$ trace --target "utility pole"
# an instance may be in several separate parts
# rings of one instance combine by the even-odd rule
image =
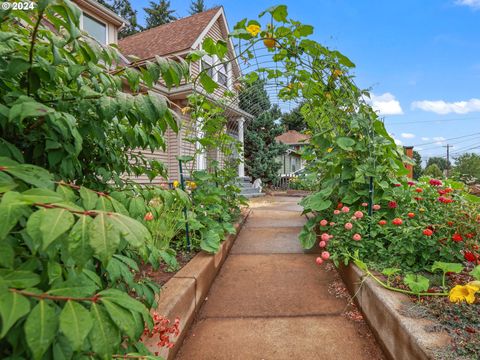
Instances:
[[[446,157],[447,161],[446,168],[446,178],[450,177],[449,176],[450,161],[449,160],[449,149],[453,146],[449,144],[442,146],[446,148]]]

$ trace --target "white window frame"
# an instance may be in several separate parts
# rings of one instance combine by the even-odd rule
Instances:
[[[108,23],[104,22],[105,21],[100,20],[88,12],[82,11],[80,19],[80,28],[84,31],[88,32],[84,27],[84,17],[85,15],[89,17],[95,21],[105,26],[105,39],[106,43],[103,45],[107,45],[110,43],[109,40],[109,28]],[[96,40],[100,43],[101,43],[98,39],[94,39]]]

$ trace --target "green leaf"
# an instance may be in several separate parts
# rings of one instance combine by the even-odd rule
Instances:
[[[16,184],[12,177],[7,174],[3,172],[0,172],[0,194],[11,190],[18,186],[17,182]]]
[[[110,318],[104,307],[96,303],[93,303],[90,310],[91,317],[93,320],[93,325],[89,335],[89,340],[92,346],[92,350],[97,354],[101,356],[102,359],[110,359],[114,348],[120,343],[119,339],[120,335],[118,329]]]
[[[8,192],[4,194],[0,203],[0,240],[4,239],[17,223],[28,206],[23,203],[20,199],[20,194],[15,192]]]
[[[92,327],[93,323],[90,312],[77,302],[69,300],[66,303],[60,315],[59,321],[60,329],[70,342],[72,349],[76,351],[81,350],[82,346]]]
[[[451,272],[455,273],[459,273],[463,270],[464,266],[462,264],[458,263],[450,263],[440,262],[436,261],[432,266],[432,272],[435,272],[435,270],[440,270],[444,273]]]
[[[90,259],[93,254],[93,250],[90,245],[88,229],[92,221],[93,221],[91,217],[85,215],[81,215],[73,227],[69,235],[68,248],[69,254],[75,261],[78,265],[83,265]]]
[[[139,247],[143,245],[148,241],[151,240],[151,235],[147,228],[143,224],[136,220],[127,216],[117,213],[113,213],[108,216],[108,219],[114,228],[118,230],[122,236],[131,246],[135,247]]]
[[[470,273],[470,275],[474,277],[476,280],[480,281],[480,265],[477,265]]]
[[[205,251],[211,253],[215,253],[218,251],[220,244],[221,239],[217,233],[211,230],[210,230],[203,234],[200,244],[200,248]]]
[[[120,243],[120,232],[112,224],[108,219],[108,215],[100,211],[98,214],[88,227],[88,236],[90,240],[90,244],[94,251],[95,256],[103,263],[106,264],[113,254],[114,254]]]
[[[204,72],[201,72],[199,78],[200,83],[204,89],[207,93],[212,93],[218,88],[218,84],[209,76]]]
[[[15,252],[13,248],[10,244],[6,243],[5,243],[1,245],[0,258],[0,266],[5,268],[9,268],[9,269],[13,268],[14,262]]]
[[[43,214],[40,225],[40,232],[42,233],[43,247],[44,250],[55,240],[70,229],[74,223],[74,216],[68,211],[64,209],[42,209]]]
[[[317,239],[316,234],[313,229],[307,228],[309,227],[304,227],[300,233],[299,238],[301,244],[304,249],[311,249],[315,244]]]
[[[124,292],[116,289],[108,289],[98,293],[101,297],[102,301],[106,299],[119,305],[128,310],[141,314],[146,324],[152,321],[150,314],[147,308],[140,301],[136,300]]]
[[[429,285],[429,279],[421,275],[411,274],[407,274],[404,279],[404,283],[411,289],[411,291],[417,294],[428,291]]]
[[[26,118],[44,116],[50,113],[54,112],[54,109],[50,108],[27,97],[21,97],[22,102],[17,103],[10,108],[9,115],[9,120],[11,121],[17,118],[21,122]]]
[[[287,7],[284,5],[279,5],[277,6],[273,6],[269,8],[261,13],[260,13],[259,17],[261,17],[268,12],[269,13],[271,14],[274,19],[275,20],[281,22],[286,22],[287,20],[288,13],[287,11]]]
[[[111,319],[117,326],[120,330],[122,334],[126,334],[130,339],[135,340],[135,319],[130,311],[120,306],[113,302],[109,299],[105,298],[101,298],[101,301],[109,315]]]
[[[0,269],[0,276],[7,287],[16,288],[22,289],[32,287],[40,283],[40,276],[30,271],[24,270],[18,270]]]
[[[17,293],[8,291],[1,295],[0,296],[0,316],[2,320],[2,325],[0,335],[0,339],[4,337],[12,326],[21,318],[25,315],[30,311],[30,303],[27,298]]]
[[[20,165],[7,166],[4,171],[28,184],[41,188],[46,188],[53,189],[54,184],[53,181],[53,175],[46,170],[40,167],[32,165],[26,164],[18,164]]]
[[[22,200],[32,204],[35,203],[49,204],[54,203],[65,201],[62,195],[52,190],[47,189],[43,188],[34,188],[26,191],[22,193]]]
[[[352,139],[347,137],[339,137],[336,141],[340,148],[344,149],[342,150],[353,151],[352,146],[355,145],[355,140]]]
[[[76,279],[70,279],[66,281],[62,282],[58,282],[54,284],[55,286],[47,292],[49,295],[58,296],[77,297],[88,297],[93,296],[97,288],[96,285],[85,280],[81,280],[74,278]]]
[[[40,300],[30,313],[25,323],[24,332],[25,330],[25,339],[29,347],[34,359],[39,360],[42,358],[44,353],[48,350],[56,335],[58,327],[58,319],[54,307],[50,305],[44,300]]]
[[[93,191],[84,187],[81,187],[79,191],[83,206],[86,210],[91,210],[95,209],[97,202],[97,194]]]
[[[48,262],[47,271],[49,280],[49,284],[52,284],[55,280],[63,278],[62,277],[62,268],[60,264],[54,261],[50,261]]]
[[[398,274],[401,270],[402,269],[394,268],[385,268],[384,270],[383,268],[382,274],[387,276],[388,277],[392,276],[393,275]]]

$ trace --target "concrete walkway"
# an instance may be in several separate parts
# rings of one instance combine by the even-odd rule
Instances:
[[[359,330],[359,325],[343,316],[346,304],[344,300],[329,294],[328,287],[336,277],[335,271],[326,271],[315,264],[315,254],[305,254],[299,244],[298,235],[306,219],[300,215],[301,207],[297,205],[298,198],[277,197],[252,203],[252,212],[235,243],[230,254],[213,284],[209,294],[177,357],[182,360],[249,359],[281,360],[324,359],[382,359],[381,352],[366,328]]]

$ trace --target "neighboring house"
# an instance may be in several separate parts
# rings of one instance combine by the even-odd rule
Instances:
[[[305,163],[301,156],[303,149],[309,140],[309,136],[294,130],[288,130],[288,131],[276,137],[276,141],[284,144],[289,146],[284,154],[276,160],[282,164],[282,166],[278,172],[282,175],[286,175],[291,174],[295,172],[304,168]]]
[[[225,91],[237,92],[234,85],[235,79],[241,78],[241,71],[236,59],[235,50],[228,36],[228,26],[224,12],[223,7],[218,7],[200,13],[129,36],[119,41],[119,48],[125,56],[133,55],[143,61],[154,60],[156,56],[176,58],[175,57],[185,58],[191,50],[200,49],[204,39],[209,37],[215,40],[226,40],[229,50],[227,56],[232,61],[210,69],[209,74],[219,85],[213,94],[208,95],[209,99],[216,102],[222,98]],[[146,151],[142,152],[144,156],[161,161],[167,166],[170,180],[179,179],[179,166],[177,158],[181,156],[195,155],[197,145],[187,140],[197,134],[196,126],[188,114],[184,114],[179,110],[187,106],[187,97],[194,92],[202,92],[201,88],[195,86],[191,82],[171,89],[157,83],[156,90],[175,104],[173,108],[183,123],[179,135],[168,129],[165,135],[168,149],[164,152],[158,151],[151,153]],[[238,107],[238,96],[235,96],[233,101],[229,101],[227,105],[221,105],[225,110],[225,115],[228,119],[227,132],[243,144],[243,132],[244,122],[252,116]],[[221,153],[218,149],[207,153],[197,154],[193,165],[195,169],[200,170],[207,169],[208,160],[224,161]],[[202,60],[191,64],[190,73],[194,79],[204,67],[206,69],[219,62],[218,58],[206,56]],[[245,177],[243,162],[239,166],[238,173],[239,177]],[[144,177],[136,180],[141,183],[148,182],[148,178]]]
[[[213,94],[207,96],[212,102],[218,102],[227,90],[237,95],[237,91],[234,82],[241,77],[241,71],[236,59],[235,50],[228,36],[229,31],[223,7],[218,7],[163,25],[140,32],[118,41],[118,32],[127,22],[94,0],[73,0],[82,11],[81,28],[103,44],[118,43],[122,55],[122,59],[127,65],[130,54],[142,60],[135,60],[140,66],[149,60],[155,60],[156,56],[173,58],[185,58],[191,50],[200,49],[204,39],[208,37],[213,39],[226,41],[229,49],[227,57],[232,60],[225,65],[220,64],[210,70],[209,74],[219,85]],[[194,92],[200,92],[204,90],[189,83],[170,89],[158,82],[152,90],[166,97],[173,105],[173,109],[182,123],[181,131],[177,134],[169,128],[165,133],[166,151],[134,150],[147,158],[158,160],[167,167],[170,182],[179,179],[179,169],[178,156],[195,155],[197,145],[187,139],[198,135],[196,126],[188,114],[182,114],[181,109],[187,105],[187,97]],[[225,115],[228,119],[227,132],[243,144],[243,132],[244,122],[253,117],[238,107],[238,96],[234,96],[232,100],[221,106],[225,109]],[[222,164],[224,159],[219,149],[206,153],[197,154],[193,166],[197,170],[207,169],[208,160],[216,160]],[[206,56],[200,61],[191,64],[190,73],[193,79],[204,68],[210,67],[219,62],[218,58]],[[142,184],[151,183],[146,175],[133,179]],[[245,177],[243,161],[238,168],[239,177]],[[154,179],[153,184],[164,182],[166,179]],[[187,167],[184,172],[188,173],[191,167]]]

